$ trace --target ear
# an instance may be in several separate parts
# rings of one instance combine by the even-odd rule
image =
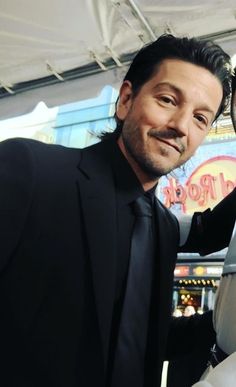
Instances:
[[[126,117],[132,104],[132,99],[133,95],[132,90],[132,85],[130,81],[126,80],[125,80],[122,85],[120,89],[118,102],[116,108],[116,113],[117,117],[121,120],[124,120]]]

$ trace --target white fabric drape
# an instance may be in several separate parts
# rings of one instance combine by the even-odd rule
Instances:
[[[235,387],[236,385],[236,352],[233,353],[233,354],[228,357],[216,367],[210,371],[205,380],[200,381],[194,384],[192,387]]]

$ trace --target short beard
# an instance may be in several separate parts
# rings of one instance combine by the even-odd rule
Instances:
[[[137,128],[136,128],[132,130],[132,134],[130,131],[128,136],[124,135],[123,130],[122,133],[122,137],[124,145],[126,149],[129,154],[138,165],[144,173],[145,173],[153,180],[159,179],[162,176],[167,174],[173,170],[173,168],[168,168],[164,169],[157,166],[149,156],[149,155],[143,152],[141,153],[138,149],[138,147],[134,145],[135,143],[136,136],[135,135],[138,130]],[[167,155],[164,149],[162,150],[163,156],[167,156]]]

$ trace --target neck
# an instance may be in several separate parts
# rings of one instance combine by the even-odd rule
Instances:
[[[145,172],[144,172],[138,164],[127,151],[124,144],[122,139],[120,135],[117,141],[119,147],[124,156],[127,160],[136,175],[142,186],[145,192],[151,189],[157,184],[159,179],[157,177],[156,179],[152,178]]]

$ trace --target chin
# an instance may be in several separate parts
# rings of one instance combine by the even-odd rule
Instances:
[[[153,171],[155,171],[161,175],[159,176],[161,176],[165,175],[169,173],[173,170],[177,168],[179,168],[178,167],[180,163],[175,162],[171,163],[165,163],[155,162],[157,163],[153,163],[152,168]]]
[[[148,174],[150,178],[155,178],[153,179],[159,178],[162,176],[166,175],[176,168],[177,167],[172,167],[168,165],[163,165],[151,163],[149,162],[148,164],[147,162],[144,164],[142,164],[142,169]]]

